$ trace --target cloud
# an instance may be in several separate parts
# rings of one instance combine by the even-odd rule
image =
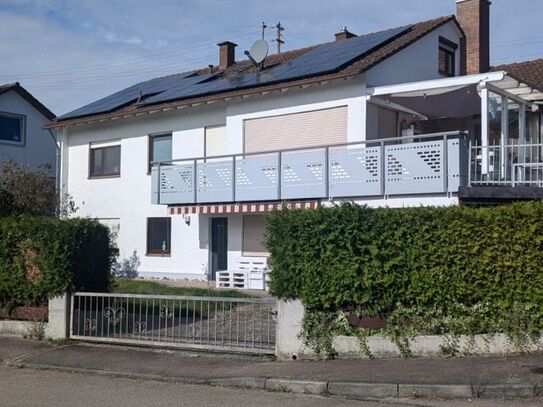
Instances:
[[[217,41],[231,40],[239,44],[238,57],[260,36],[260,23],[265,20],[270,27],[266,33],[268,41],[274,38],[273,26],[280,20],[285,28],[285,49],[297,48],[334,39],[332,34],[344,26],[356,33],[364,33],[454,13],[455,0],[296,0],[252,1],[244,0],[77,0],[2,0],[0,4],[0,83],[18,80],[58,115],[142,80],[217,63]],[[502,61],[539,52],[543,38],[534,30],[525,29],[538,27],[543,4],[532,0],[494,0],[492,10],[493,60]],[[517,40],[528,37],[533,37],[531,42]]]

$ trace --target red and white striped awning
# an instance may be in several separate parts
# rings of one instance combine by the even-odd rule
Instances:
[[[182,206],[170,206],[167,212],[171,215],[206,214],[228,214],[261,213],[270,212],[274,210],[280,210],[285,207],[291,209],[316,209],[319,205],[319,201],[305,201],[293,202],[288,202],[257,203],[229,204],[200,205]]]

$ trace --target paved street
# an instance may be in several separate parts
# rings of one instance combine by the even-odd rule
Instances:
[[[529,401],[478,400],[474,402],[458,402],[454,401],[442,402],[430,400],[395,400],[376,402],[367,402],[315,396],[253,390],[235,389],[138,380],[51,371],[0,367],[0,406],[5,407],[15,406],[19,407],[28,406],[53,407],[72,406],[84,407],[105,406],[127,407],[150,406],[194,406],[205,407],[210,406],[233,407],[276,406],[319,407],[332,406],[336,407],[349,406],[372,407],[413,406],[426,407],[450,407],[454,406],[491,407],[521,406],[532,407],[541,406],[541,400]]]

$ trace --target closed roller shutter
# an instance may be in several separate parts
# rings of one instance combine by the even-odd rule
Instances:
[[[243,218],[243,231],[242,254],[244,256],[250,256],[263,257],[269,255],[265,245],[265,231],[266,233],[265,219],[263,215],[245,215]]]
[[[343,106],[327,109],[276,116],[244,120],[244,148],[247,153],[262,151],[276,150],[288,148],[296,148],[347,142],[347,106]]]
[[[223,155],[227,153],[226,140],[226,128],[223,124],[219,126],[210,126],[205,128],[205,156],[214,156]]]

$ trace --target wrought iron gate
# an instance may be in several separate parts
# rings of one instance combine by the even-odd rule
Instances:
[[[266,298],[241,298],[166,296],[127,294],[112,294],[77,292],[71,296],[70,338],[89,341],[200,349],[208,349],[265,354],[273,354],[275,350],[276,300]]]

